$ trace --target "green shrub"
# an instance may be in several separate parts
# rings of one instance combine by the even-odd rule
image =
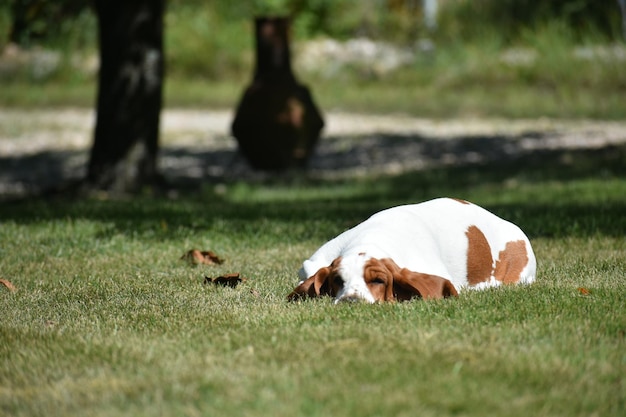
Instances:
[[[536,30],[555,21],[560,22],[569,28],[576,41],[582,41],[590,34],[600,34],[606,38],[615,40],[621,37],[619,8],[616,1],[579,0],[553,0],[547,1],[525,0],[456,0],[448,2],[441,10],[440,19],[440,36],[445,39],[461,39],[470,40],[488,35],[502,38],[507,43],[516,43],[527,30]]]

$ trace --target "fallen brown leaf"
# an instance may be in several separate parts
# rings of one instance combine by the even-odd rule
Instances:
[[[220,285],[225,287],[227,286],[233,288],[235,288],[238,284],[247,280],[247,278],[241,276],[240,273],[229,273],[213,278],[205,276],[205,283],[208,284]]]
[[[219,265],[223,263],[223,260],[217,256],[214,252],[210,251],[201,251],[196,249],[192,249],[183,255],[180,259],[185,260],[191,264],[194,265],[200,264],[211,265],[215,264]]]
[[[0,279],[0,283],[10,291],[13,292],[17,290],[17,288],[9,281],[5,279]]]
[[[577,289],[581,295],[590,295],[591,293],[591,291],[583,287],[580,287]]]

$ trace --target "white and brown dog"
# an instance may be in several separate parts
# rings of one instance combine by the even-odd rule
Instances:
[[[480,289],[503,284],[532,283],[536,273],[536,260],[528,238],[517,226],[468,201],[447,198],[440,198],[419,204],[399,206],[382,211],[323,245],[305,262],[299,272],[301,280],[287,299],[294,300],[307,297],[332,296],[336,302],[362,300],[370,303],[386,301],[401,301],[413,298],[439,298],[459,295],[458,291],[467,288]]]

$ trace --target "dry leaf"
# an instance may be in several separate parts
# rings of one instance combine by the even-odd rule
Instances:
[[[226,286],[233,288],[235,288],[238,284],[247,280],[248,279],[243,277],[238,273],[229,273],[218,277],[212,278],[205,276],[205,283],[209,284],[210,283],[217,285]]]
[[[214,252],[210,251],[202,251],[195,249],[191,249],[179,259],[188,261],[190,264],[195,265],[199,264],[212,265],[216,264],[219,265],[223,263],[223,260],[217,256]]]
[[[591,293],[591,291],[583,287],[579,287],[578,290],[581,295],[590,295]]]
[[[10,291],[13,292],[17,290],[17,288],[9,281],[5,279],[0,279],[0,283]]]

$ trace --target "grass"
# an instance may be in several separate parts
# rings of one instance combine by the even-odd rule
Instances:
[[[422,74],[420,68],[401,71],[385,79],[363,80],[353,78],[328,80],[304,75],[301,81],[310,87],[316,102],[323,111],[337,110],[366,113],[399,113],[421,117],[446,118],[454,117],[563,118],[587,118],[605,120],[622,120],[626,114],[623,75],[614,75],[610,65],[600,69],[601,63],[585,63],[566,61],[562,65],[589,68],[586,73],[572,79],[559,81],[559,75],[547,73],[540,75],[498,67],[487,73],[481,73],[481,69],[462,74],[454,74],[454,68],[442,69],[436,76],[437,69],[427,69]],[[2,85],[3,93],[0,97],[0,107],[47,108],[62,106],[90,107],[95,103],[96,86],[94,81],[84,80],[64,83],[15,81]],[[166,108],[235,108],[249,82],[245,77],[216,80],[172,77],[166,81],[164,95]]]
[[[0,288],[0,411],[12,416],[111,415],[236,415],[257,416],[396,415],[621,416],[626,410],[625,218],[626,188],[623,148],[605,152],[574,155],[572,164],[559,163],[559,158],[540,157],[514,164],[438,169],[420,173],[340,182],[280,181],[225,184],[217,194],[209,187],[171,199],[149,196],[128,200],[89,199],[75,201],[34,199],[0,205],[0,276],[14,283],[16,293]],[[443,194],[470,199],[519,224],[531,237],[539,263],[539,279],[533,286],[464,293],[454,300],[377,305],[333,305],[327,298],[289,305],[284,298],[295,284],[298,264],[324,241],[383,207],[428,199]],[[214,250],[227,261],[221,266],[191,267],[178,258],[193,247]],[[234,289],[203,285],[204,276],[237,271],[250,279]]]

